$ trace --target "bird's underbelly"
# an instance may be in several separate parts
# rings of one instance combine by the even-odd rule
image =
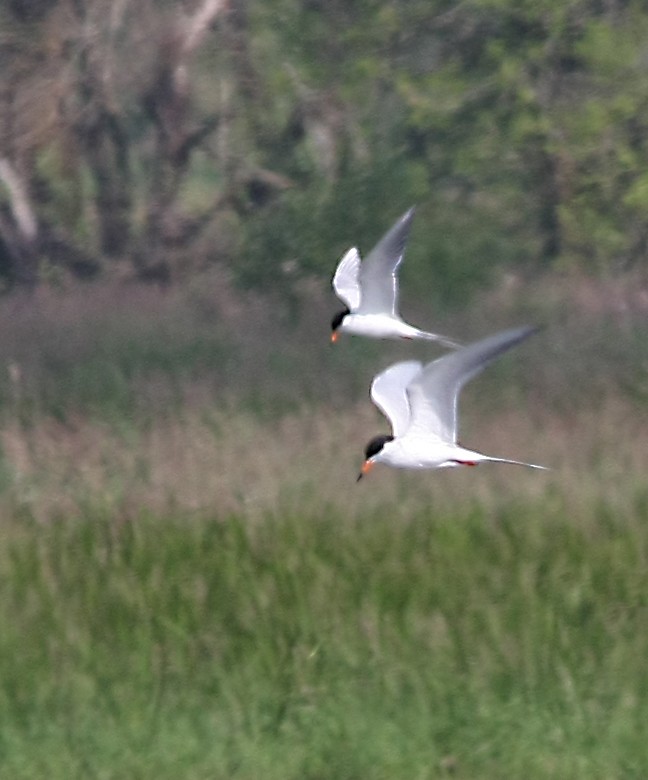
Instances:
[[[411,337],[411,332],[415,330],[397,318],[386,314],[353,314],[346,317],[343,322],[342,329],[349,333],[377,338],[394,337]]]
[[[456,447],[436,440],[424,439],[404,439],[400,441],[395,441],[385,447],[383,461],[394,468],[415,469],[431,469],[451,467],[461,465],[463,448]]]

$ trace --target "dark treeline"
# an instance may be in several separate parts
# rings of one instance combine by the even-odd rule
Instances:
[[[648,235],[648,7],[636,0],[253,0],[8,0],[0,6],[0,275],[7,285],[32,285],[53,272],[176,281],[217,263],[245,287],[291,289],[303,277],[331,275],[337,257],[353,239],[365,249],[412,202],[421,205],[407,276],[449,299],[484,281],[495,267],[519,267],[534,271],[558,265],[608,272],[626,269],[645,261]]]

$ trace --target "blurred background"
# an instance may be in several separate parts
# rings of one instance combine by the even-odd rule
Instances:
[[[354,244],[364,255],[407,207],[418,208],[401,275],[403,315],[417,325],[467,341],[527,321],[544,326],[543,332],[466,391],[464,438],[479,446],[497,428],[511,457],[557,461],[533,440],[549,418],[565,433],[577,415],[625,405],[633,421],[622,433],[611,422],[610,435],[634,438],[648,392],[646,339],[648,206],[648,12],[640,2],[540,2],[523,6],[498,0],[455,2],[189,1],[24,0],[0,5],[0,321],[0,417],[4,426],[4,485],[10,491],[40,469],[15,450],[45,452],[22,441],[27,434],[49,437],[52,425],[65,443],[89,426],[100,443],[108,430],[150,431],[175,420],[246,416],[252,437],[292,415],[301,418],[300,444],[320,442],[317,414],[347,420],[325,463],[355,470],[364,442],[386,423],[367,402],[369,382],[392,359],[435,357],[434,348],[348,338],[334,348],[328,343],[330,317],[341,307],[329,284],[339,257]],[[214,505],[213,479],[201,474],[196,507]],[[503,428],[496,416],[513,409],[514,421]],[[159,501],[157,469],[145,468]],[[210,449],[223,452],[220,422]],[[300,479],[288,468],[273,486]],[[140,440],[127,442],[128,452],[143,453]],[[48,493],[46,514],[51,513],[57,491]],[[582,453],[581,442],[569,440],[566,449]],[[515,426],[534,425],[533,431],[517,436]],[[228,506],[240,503],[238,488],[228,497]],[[581,437],[589,426],[573,425]]]
[[[124,279],[179,284],[211,269],[221,269],[242,289],[297,296],[301,280],[325,282],[338,255],[353,241],[365,244],[381,234],[410,204],[419,204],[419,233],[408,254],[407,278],[411,288],[446,305],[456,304],[507,273],[540,275],[552,271],[608,275],[637,270],[645,260],[647,188],[646,13],[642,3],[624,1],[514,4],[498,0],[463,2],[328,2],[285,0],[254,2],[7,0],[1,11],[0,139],[2,195],[0,272],[6,288],[60,279]]]
[[[8,777],[361,778],[642,778],[648,776],[644,723],[648,720],[648,487],[648,339],[648,6],[636,0],[3,0],[0,4],[0,709],[0,767]],[[423,474],[378,470],[356,487],[365,442],[388,425],[367,399],[372,376],[394,360],[441,355],[436,345],[381,343],[350,337],[329,345],[331,315],[341,308],[329,284],[339,258],[354,244],[363,255],[412,204],[418,208],[400,277],[402,315],[419,327],[467,341],[525,322],[543,325],[540,333],[490,368],[461,395],[461,440],[468,447],[551,466],[548,475],[496,467]]]

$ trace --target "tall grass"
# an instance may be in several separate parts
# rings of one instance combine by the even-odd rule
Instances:
[[[457,515],[428,512],[394,515],[395,507],[352,520],[332,511],[270,514],[253,525],[240,516],[151,515],[145,512],[122,523],[98,507],[77,519],[60,518],[47,525],[14,524],[3,532],[0,648],[3,775],[10,777],[54,777],[367,778],[459,776],[469,778],[529,777],[600,778],[643,777],[648,761],[644,727],[648,713],[645,665],[648,643],[646,608],[648,543],[645,500],[634,500],[632,519],[610,518],[603,506],[584,529],[541,504],[503,507],[486,515],[477,505]]]
[[[398,345],[327,344],[327,303],[315,300],[295,329],[261,300],[243,305],[219,284],[183,293],[123,288],[42,292],[37,299],[0,304],[0,519],[0,776],[15,778],[444,778],[642,778],[648,775],[646,658],[648,654],[648,508],[645,394],[646,350],[640,301],[618,309],[616,290],[589,290],[570,281],[562,298],[503,289],[438,328],[467,339],[527,319],[548,321],[547,329],[469,386],[461,403],[463,443],[490,453],[545,463],[553,470],[543,474],[496,466],[439,473],[401,473],[378,469],[356,486],[363,443],[387,424],[365,399],[372,372],[413,350]],[[633,303],[632,287],[620,298]]]

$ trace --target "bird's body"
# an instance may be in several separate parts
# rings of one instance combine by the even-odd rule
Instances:
[[[429,436],[419,435],[409,435],[386,442],[378,458],[380,462],[395,468],[410,469],[434,469],[466,465],[475,465],[481,461],[490,459],[477,452],[439,440],[432,442]]]
[[[349,313],[343,320],[339,330],[346,333],[380,339],[402,339],[411,340],[416,339],[437,341],[449,345],[456,346],[455,342],[450,342],[444,337],[423,331],[408,324],[398,317],[379,313],[375,314]]]
[[[464,384],[479,373],[498,356],[530,336],[536,329],[525,327],[501,332],[448,354],[424,366],[419,361],[404,361],[393,365],[375,377],[371,389],[371,398],[391,422],[393,435],[380,435],[371,440],[365,450],[366,459],[359,478],[378,462],[396,468],[417,469],[432,469],[461,466],[473,466],[485,461],[514,464],[543,469],[538,465],[486,455],[463,447],[457,440],[457,408],[458,396]]]
[[[495,462],[527,466],[533,468],[545,469],[545,467],[520,461],[490,456],[465,448],[460,445],[432,439],[428,436],[407,436],[385,444],[378,460],[394,468],[411,469],[436,469],[461,466],[475,466],[482,462]]]
[[[340,333],[346,333],[381,339],[416,339],[433,340],[450,347],[458,347],[457,343],[443,336],[421,330],[405,323],[398,313],[398,285],[397,272],[404,255],[405,247],[414,214],[413,207],[400,218],[371,251],[365,260],[361,261],[358,250],[354,248],[348,250],[339,263],[333,279],[333,286],[337,295],[346,305],[345,309],[335,315],[331,323],[332,333],[331,340],[336,341]]]

